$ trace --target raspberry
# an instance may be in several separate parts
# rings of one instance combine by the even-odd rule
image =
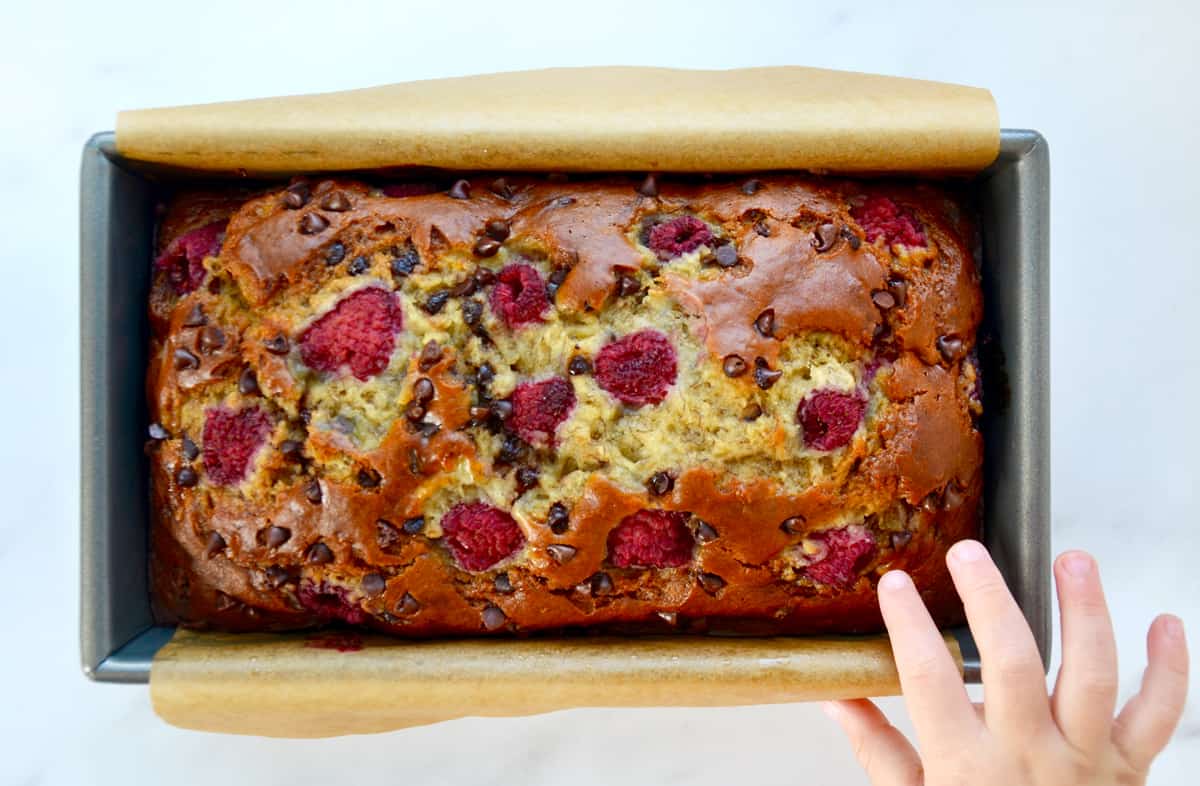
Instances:
[[[866,402],[859,394],[826,389],[810,393],[797,407],[797,418],[802,427],[805,446],[828,452],[843,446],[851,440],[861,421],[866,407]]]
[[[254,455],[263,445],[272,429],[272,419],[268,413],[256,407],[236,411],[223,406],[206,410],[203,432],[203,445],[204,467],[211,483],[222,486],[235,485],[243,480]]]
[[[914,215],[909,211],[900,207],[888,197],[872,196],[867,198],[865,204],[851,208],[851,215],[863,229],[869,242],[873,243],[882,236],[888,246],[895,244],[922,247],[926,245],[925,233]]]
[[[617,567],[662,568],[683,566],[691,561],[695,539],[687,525],[690,513],[644,509],[624,518],[609,534],[607,541],[609,561]]]
[[[382,190],[385,196],[394,198],[399,197],[417,196],[434,193],[440,190],[435,184],[423,182],[406,182],[383,185]]]
[[[174,239],[155,261],[155,268],[167,271],[168,278],[177,294],[185,294],[198,288],[203,281],[206,273],[202,263],[205,258],[219,254],[227,221],[221,220],[191,231]]]
[[[846,586],[854,576],[858,568],[875,550],[875,541],[869,532],[861,526],[853,525],[848,527],[827,532],[821,538],[827,550],[826,554],[822,559],[807,566],[806,573],[809,577],[823,584],[838,586]]]
[[[711,242],[713,235],[707,224],[693,216],[685,215],[655,225],[649,232],[647,245],[662,260],[670,259],[692,251]]]
[[[490,304],[492,309],[510,329],[516,329],[527,324],[543,322],[542,316],[549,305],[546,286],[536,268],[527,264],[512,264],[506,266],[499,272],[496,283],[490,295]]]
[[[381,288],[372,287],[359,290],[339,301],[336,306],[307,328],[300,337],[300,351],[303,362],[314,369],[326,372],[336,372],[346,365],[357,379],[364,381],[384,370],[387,366],[395,345],[395,336],[403,326],[402,312],[396,297]]]
[[[552,377],[538,382],[527,382],[517,386],[511,397],[513,410],[508,422],[511,428],[527,443],[538,445],[553,444],[555,431],[560,424],[566,420],[577,402],[573,386],[566,378]]]
[[[297,596],[300,603],[303,607],[317,616],[324,622],[339,620],[348,624],[356,625],[364,623],[369,619],[369,615],[360,607],[349,600],[349,593],[347,589],[324,582],[319,584],[309,581],[303,581],[299,586]]]
[[[658,331],[644,330],[623,337],[606,345],[597,353],[594,364],[595,376],[599,386],[625,404],[637,407],[661,402],[677,379],[676,351],[667,337]]]
[[[481,502],[457,504],[443,516],[441,523],[445,542],[456,562],[467,570],[476,571],[486,570],[519,550],[526,543],[524,534],[514,519],[503,510]]]

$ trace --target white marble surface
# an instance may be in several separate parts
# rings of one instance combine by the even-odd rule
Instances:
[[[243,739],[178,731],[155,719],[144,688],[88,684],[79,672],[76,639],[78,548],[77,168],[80,147],[90,132],[111,127],[118,108],[346,88],[407,79],[541,66],[628,63],[705,67],[798,63],[985,85],[995,92],[1005,126],[1038,128],[1050,139],[1053,165],[1053,419],[1055,548],[1089,547],[1101,560],[1119,629],[1123,693],[1134,690],[1141,670],[1143,627],[1159,609],[1182,613],[1200,653],[1200,580],[1194,570],[1200,547],[1198,426],[1194,396],[1200,385],[1198,348],[1200,168],[1195,150],[1198,12],[1192,2],[1082,3],[1074,10],[1049,1],[971,11],[969,3],[910,2],[888,10],[865,3],[692,2],[670,7],[645,2],[455,3],[452,12],[394,2],[235,2],[65,3],[46,0],[6,6],[0,62],[0,232],[4,287],[0,285],[0,486],[6,514],[0,518],[0,605],[5,623],[0,722],[0,784],[215,783],[712,783],[865,783],[842,739],[813,705],[707,710],[577,711],[527,719],[458,722],[385,735],[312,742]],[[1200,765],[1200,703],[1194,690],[1183,727],[1151,778],[1157,784],[1191,783]],[[890,715],[908,727],[901,701],[884,702]]]

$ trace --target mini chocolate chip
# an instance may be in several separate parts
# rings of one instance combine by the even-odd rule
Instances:
[[[784,532],[792,535],[799,534],[803,531],[803,527],[805,523],[805,519],[800,516],[786,518],[781,524],[780,529]]]
[[[192,439],[186,435],[184,435],[182,441],[182,451],[185,458],[190,461],[195,460],[200,454],[200,449]]]
[[[418,358],[418,368],[423,372],[427,372],[432,368],[441,360],[443,352],[441,345],[437,341],[429,340],[423,347]]]
[[[421,604],[410,593],[406,592],[397,605],[396,609],[397,613],[403,616],[410,616],[418,612],[421,608]]]
[[[297,440],[288,439],[281,442],[279,448],[282,455],[289,460],[294,461],[298,461],[302,459],[302,443]]]
[[[712,573],[702,572],[697,575],[697,580],[703,589],[710,594],[717,594],[726,584],[725,580],[716,574]]]
[[[585,375],[591,373],[592,369],[591,363],[586,357],[579,355],[572,356],[568,364],[568,373],[573,376]]]
[[[185,466],[179,469],[176,475],[176,481],[179,486],[186,488],[197,486],[198,481],[198,475],[191,467]]]
[[[759,403],[753,402],[748,402],[741,412],[741,417],[743,420],[748,422],[756,419],[762,415],[763,411]]]
[[[728,243],[718,246],[715,250],[715,258],[717,265],[723,268],[729,268],[735,266],[738,260],[737,250],[732,243]]]
[[[335,242],[328,247],[325,254],[325,262],[327,266],[334,266],[341,263],[344,260],[346,252],[345,246],[339,242]]]
[[[558,534],[564,534],[567,530],[569,526],[569,512],[566,506],[561,502],[555,502],[549,507],[547,518],[547,524],[553,533]]]
[[[383,518],[376,521],[376,539],[377,543],[381,549],[386,551],[397,545],[400,541],[400,534],[396,527]]]
[[[759,388],[766,390],[770,389],[781,377],[783,373],[782,370],[771,370],[764,358],[758,357],[755,363],[754,379]]]
[[[759,219],[761,220],[756,221],[753,228],[757,234],[763,237],[768,237],[772,234],[769,226],[765,220]]]
[[[226,338],[224,331],[219,327],[215,325],[209,325],[199,332],[198,346],[201,352],[205,354],[209,354],[225,346]]]
[[[420,403],[424,404],[429,402],[435,397],[436,389],[433,382],[428,377],[419,377],[413,385],[413,398]]]
[[[861,247],[862,241],[860,237],[848,226],[843,226],[840,231],[841,236],[846,239],[852,250],[857,250]]]
[[[551,201],[550,206],[553,207],[563,207],[568,206],[576,202],[575,197],[563,196],[564,197],[559,197]]]
[[[440,424],[426,421],[416,424],[416,431],[421,435],[424,440],[429,440],[439,432],[441,428]]]
[[[754,324],[756,329],[761,336],[768,338],[773,337],[775,324],[775,314],[774,309],[766,309],[757,317]]]
[[[344,212],[351,209],[351,203],[342,191],[334,191],[324,197],[320,203],[321,209],[333,212]]]
[[[619,274],[617,278],[617,294],[622,297],[636,295],[641,289],[640,285],[634,277],[622,274]]]
[[[719,539],[719,534],[715,528],[705,521],[700,520],[697,522],[696,535],[696,540],[703,545]]]
[[[921,507],[929,513],[935,513],[941,506],[941,498],[939,492],[935,490],[935,491],[929,493],[921,502]]]
[[[257,395],[260,391],[255,372],[250,368],[245,368],[239,377],[238,386],[239,391],[244,395]]]
[[[947,485],[944,491],[942,508],[946,510],[952,510],[962,505],[965,500],[964,496],[955,485],[952,483]]]
[[[747,363],[739,355],[731,354],[725,357],[723,361],[723,370],[726,376],[733,378],[743,375],[748,369]]]
[[[417,516],[406,519],[403,523],[402,526],[405,533],[411,535],[419,535],[424,531],[425,525],[425,520],[423,516]]]
[[[890,537],[891,547],[897,551],[907,545],[912,540],[912,533],[905,531],[891,533]]]
[[[477,300],[470,299],[464,301],[461,305],[461,309],[464,323],[469,326],[474,326],[479,324],[482,317],[483,307],[482,303]]]
[[[494,380],[495,374],[494,370],[489,363],[485,362],[478,367],[476,374],[476,381],[479,387],[487,387]]]
[[[937,348],[943,357],[948,362],[952,362],[958,358],[961,354],[963,349],[963,344],[962,340],[954,336],[939,336],[936,342]]]
[[[420,258],[418,252],[410,244],[403,249],[393,248],[393,258],[390,263],[390,268],[394,277],[399,278],[403,278],[409,276],[420,263]]]
[[[195,369],[199,367],[199,360],[194,354],[184,348],[179,348],[174,351],[174,368],[179,371]]]
[[[451,296],[451,292],[447,289],[435,291],[422,305],[422,309],[431,315],[435,315],[441,312]]]
[[[502,421],[507,420],[513,414],[513,406],[511,402],[507,400],[502,399],[492,402],[490,409],[493,416]]]
[[[462,200],[470,199],[470,182],[464,179],[459,179],[453,183],[448,192],[449,197]]]
[[[643,196],[650,197],[656,197],[659,193],[659,189],[656,175],[653,173],[649,173],[638,187],[637,192]]]
[[[220,553],[224,551],[227,546],[226,540],[218,532],[211,532],[207,539],[205,551],[206,558],[211,559]]]
[[[819,252],[825,252],[830,250],[836,242],[838,237],[838,231],[836,226],[831,223],[826,223],[818,226],[814,232],[812,243],[813,247]]]
[[[288,583],[292,580],[291,572],[286,568],[279,566],[269,566],[265,572],[266,579],[271,588],[278,589]]]
[[[502,442],[501,447],[497,455],[497,459],[502,463],[510,464],[518,460],[526,454],[527,448],[526,444],[516,436],[511,434],[507,434]]]
[[[450,291],[453,297],[466,297],[474,294],[476,287],[476,283],[473,276],[469,276],[456,284]]]
[[[485,258],[495,256],[501,247],[501,242],[489,237],[480,237],[475,243],[473,247],[473,252],[476,256]]]
[[[756,179],[751,179],[744,182],[741,187],[742,194],[753,195],[761,189],[762,185],[761,181]]]
[[[676,626],[678,623],[678,614],[675,612],[657,611],[656,616],[665,623],[670,626]]]
[[[468,409],[470,417],[473,421],[480,422],[488,419],[492,411],[490,406],[473,406]]]
[[[892,293],[886,290],[874,290],[871,296],[873,303],[882,310],[888,310],[892,308],[896,305],[896,300]]]
[[[369,597],[374,597],[383,593],[386,588],[386,580],[383,575],[376,573],[367,573],[361,580],[360,587],[363,593]]]
[[[610,594],[614,589],[614,585],[610,576],[608,573],[601,571],[592,575],[589,580],[592,594],[596,596],[600,596]]]
[[[329,222],[325,217],[318,213],[309,212],[305,214],[300,221],[299,228],[300,233],[307,235],[319,234],[329,227]]]
[[[372,468],[360,468],[357,474],[357,481],[360,487],[367,488],[375,488],[379,486],[381,482],[381,476],[379,472]]]
[[[539,473],[537,469],[530,467],[521,467],[515,471],[515,484],[518,495],[538,485]]]
[[[660,471],[651,476],[646,483],[647,487],[654,496],[662,496],[670,492],[674,487],[674,478],[667,471]]]
[[[348,265],[347,270],[348,273],[355,276],[360,275],[368,271],[370,267],[370,260],[365,256],[358,256]]]
[[[195,304],[181,324],[185,327],[198,327],[204,325],[207,320],[202,308],[199,304]]]
[[[263,342],[265,349],[269,352],[276,355],[286,355],[290,350],[290,344],[287,338],[280,334]]]
[[[566,544],[552,544],[546,547],[546,551],[552,559],[559,564],[564,564],[568,562],[576,556],[577,552],[576,548]]]
[[[474,280],[479,288],[484,288],[490,286],[495,283],[496,276],[494,272],[487,268],[479,267],[474,274]]]
[[[301,420],[306,426],[311,424],[312,416],[311,410],[306,407],[301,406],[299,410],[299,415]]]
[[[494,590],[498,593],[506,595],[514,592],[514,588],[507,573],[501,573],[496,575],[493,581]]]
[[[290,538],[292,534],[290,529],[284,527],[272,526],[267,529],[265,538],[268,548],[277,548],[287,542]]]
[[[309,502],[313,504],[321,504],[323,499],[322,489],[320,483],[317,479],[312,479],[305,485],[304,490],[305,495]]]
[[[308,202],[311,192],[307,183],[300,182],[289,186],[282,194],[281,201],[284,207],[290,209],[298,209],[304,206]]]
[[[334,561],[335,558],[333,553],[329,547],[323,543],[318,542],[309,547],[306,552],[306,561],[311,564],[327,564]]]
[[[151,439],[158,441],[168,439],[170,435],[162,425],[156,422],[151,422],[148,427],[148,434]]]
[[[897,276],[890,276],[887,282],[888,289],[895,298],[897,306],[903,307],[905,305],[908,285],[906,280]]]
[[[482,613],[482,624],[487,631],[494,631],[505,625],[507,618],[503,611],[497,606],[493,604],[488,604],[484,609]]]
[[[489,191],[505,200],[509,200],[513,197],[514,193],[511,187],[507,182],[505,178],[501,177],[491,182],[489,186]]]

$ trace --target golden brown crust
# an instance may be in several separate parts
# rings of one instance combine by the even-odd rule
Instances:
[[[156,274],[151,303],[153,335],[148,384],[151,416],[168,434],[152,448],[154,597],[160,616],[189,625],[241,630],[304,628],[337,617],[409,637],[603,626],[789,633],[871,631],[880,627],[873,584],[887,568],[908,569],[941,624],[962,619],[942,558],[951,542],[978,534],[982,444],[975,422],[973,342],[982,309],[980,292],[963,209],[940,189],[781,175],[746,183],[664,181],[647,197],[626,179],[568,182],[516,176],[494,190],[479,182],[466,200],[439,193],[390,198],[362,183],[325,181],[301,187],[304,204],[294,210],[278,189],[250,199],[208,194],[177,199],[162,222],[159,251],[186,233],[231,216],[218,254],[205,259],[205,285],[181,295]],[[506,223],[505,259],[536,258],[543,269],[565,271],[551,306],[576,326],[617,305],[617,277],[634,273],[671,304],[699,349],[696,363],[717,365],[731,354],[781,369],[794,342],[832,341],[869,401],[866,419],[848,446],[814,454],[795,438],[796,400],[776,412],[763,455],[800,455],[815,468],[809,483],[736,473],[709,454],[672,469],[673,487],[658,495],[600,469],[561,493],[571,518],[567,533],[521,516],[525,544],[515,556],[483,571],[466,570],[449,554],[438,522],[408,534],[402,522],[428,514],[436,499],[467,489],[462,477],[499,479],[511,490],[512,466],[489,451],[467,348],[442,321],[459,313],[419,317],[433,284],[416,285],[378,260],[411,247],[425,269],[453,280],[462,266],[487,263],[475,250],[492,221]],[[330,379],[305,367],[295,348],[307,326],[359,284],[340,259],[372,264],[363,282],[397,291],[408,335],[385,374],[397,387],[374,389],[372,403],[387,411],[370,439],[311,423],[315,386]],[[686,566],[659,569],[616,566],[609,551],[609,533],[622,519],[643,509],[687,511],[691,527],[709,526]],[[270,429],[241,483],[213,483],[201,434],[210,412],[222,408],[266,411]],[[737,251],[737,264],[716,269],[709,248],[695,266],[659,264],[645,248],[647,227],[664,216],[697,215]],[[844,585],[814,580],[798,550],[826,532],[855,526],[874,544]],[[914,216],[928,241],[924,249],[869,241],[853,210],[865,195],[885,196]],[[423,432],[401,413],[419,376],[434,385],[424,422],[438,427]],[[441,343],[440,358],[422,363],[417,350],[432,338]],[[757,396],[752,374],[720,382]],[[513,368],[519,378],[539,379],[547,371]],[[754,327],[767,310],[774,316],[771,331]],[[817,238],[825,224],[837,230],[830,241]],[[314,591],[338,609],[313,606]],[[332,559],[313,560],[313,549],[324,546]],[[324,209],[337,194],[347,209]],[[287,531],[285,541],[271,540],[271,528]],[[475,332],[472,352],[489,344]],[[188,457],[185,435],[202,455]],[[552,462],[556,447],[535,454]]]

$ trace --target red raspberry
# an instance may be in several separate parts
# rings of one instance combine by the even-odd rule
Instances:
[[[505,266],[498,274],[496,283],[490,295],[490,304],[493,311],[510,329],[517,329],[527,324],[543,322],[543,314],[549,306],[546,286],[537,269],[528,264],[519,263]]]
[[[225,407],[217,407],[206,410],[203,432],[203,445],[204,467],[211,483],[222,486],[234,485],[242,481],[256,452],[262,447],[272,429],[272,418],[265,410],[253,407],[235,411]]]
[[[441,523],[445,542],[457,563],[469,571],[484,571],[517,552],[525,544],[525,536],[517,523],[507,512],[485,503],[458,503],[443,516]]]
[[[863,205],[851,208],[851,215],[863,229],[869,242],[873,243],[882,236],[888,246],[895,244],[907,246],[922,247],[926,245],[925,233],[914,215],[909,211],[900,207],[889,198],[877,196],[869,196]]]
[[[527,443],[538,445],[553,444],[555,431],[560,424],[566,420],[577,402],[573,386],[566,378],[552,377],[538,382],[527,382],[517,386],[511,397],[513,410],[508,422],[511,428]]]
[[[693,216],[685,215],[658,224],[651,228],[648,237],[647,245],[662,260],[670,259],[692,251],[711,242],[714,236],[706,223]]]
[[[675,383],[677,371],[676,351],[667,337],[658,331],[648,329],[627,335],[604,346],[596,356],[594,366],[597,383],[606,391],[625,404],[636,407],[661,402]]]
[[[227,221],[220,220],[189,232],[174,239],[155,261],[155,268],[167,271],[168,278],[176,293],[181,295],[196,290],[204,280],[206,272],[202,263],[205,258],[219,254]]]
[[[873,536],[862,526],[853,525],[824,533],[821,538],[827,550],[824,557],[806,567],[807,576],[823,584],[835,586],[847,586],[857,572],[858,567],[874,553],[876,546]]]
[[[687,524],[691,514],[683,512],[644,509],[624,518],[609,534],[607,541],[609,562],[618,567],[659,568],[683,566],[691,561],[694,544],[694,538]]]
[[[324,622],[339,620],[348,624],[356,625],[365,623],[370,617],[362,608],[349,600],[349,593],[346,588],[323,582],[319,584],[305,579],[298,588],[297,597],[303,607],[317,616]]]
[[[395,336],[403,327],[402,313],[397,297],[377,286],[359,290],[344,298],[305,330],[300,337],[300,353],[304,363],[316,370],[333,373],[347,365],[357,379],[364,381],[381,372],[387,367],[395,345]]]
[[[802,427],[805,446],[819,450],[828,451],[847,445],[858,428],[866,408],[866,401],[857,392],[851,393],[825,389],[810,393],[797,407],[797,418]]]

